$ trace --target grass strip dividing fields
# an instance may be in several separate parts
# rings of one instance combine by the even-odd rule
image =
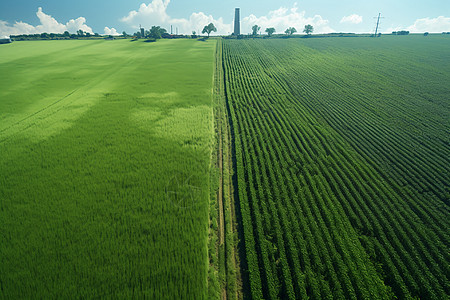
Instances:
[[[215,165],[219,175],[216,197],[217,210],[216,214],[217,232],[218,236],[216,245],[219,261],[217,268],[220,275],[221,289],[220,299],[243,299],[243,282],[241,270],[241,264],[245,263],[245,259],[242,247],[239,243],[240,227],[238,224],[238,217],[239,211],[236,207],[236,203],[234,185],[234,167],[229,119],[226,103],[225,86],[223,67],[222,48],[222,41],[218,39],[218,45],[216,49],[215,90],[214,89],[215,111],[216,150]]]
[[[232,125],[231,130],[234,141],[238,191],[251,296],[255,299],[340,298],[401,298],[446,299],[450,292],[449,275],[449,160],[448,135],[450,124],[448,100],[450,71],[450,39],[443,37],[424,38],[416,35],[405,40],[394,37],[378,39],[329,39],[225,41],[222,45],[227,98]]]
[[[203,299],[208,297],[208,282],[214,282],[214,274],[208,278],[208,215],[210,194],[210,161],[214,138],[212,90],[215,41],[162,41],[147,43],[122,41],[61,41],[17,42],[0,49],[0,299],[60,298],[96,298]]]

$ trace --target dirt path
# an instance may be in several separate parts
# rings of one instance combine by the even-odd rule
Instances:
[[[217,194],[218,204],[219,218],[218,225],[219,247],[223,246],[225,242],[225,223],[224,212],[223,189],[223,181],[224,183],[223,176],[224,172],[223,171],[223,154],[222,129],[219,124],[218,133],[218,144],[219,148],[218,155],[219,179],[219,188]],[[227,294],[226,285],[221,287],[221,299],[226,300],[227,298]],[[220,119],[219,122],[220,124]]]
[[[218,41],[217,57],[215,73],[215,77],[214,98],[216,102],[215,112],[216,142],[217,148],[215,152],[216,156],[216,165],[219,175],[219,186],[217,190],[217,211],[215,212],[218,218],[216,250],[219,258],[218,269],[220,284],[220,298],[224,300],[231,299],[243,299],[243,284],[241,266],[241,260],[237,238],[239,227],[237,215],[237,198],[235,198],[234,175],[233,148],[231,136],[231,128],[226,101],[227,101],[221,48],[222,44]]]
[[[219,224],[218,228],[219,232],[219,245],[223,245],[225,241],[225,229],[224,212],[223,189],[223,160],[222,137],[222,131],[220,127],[219,128],[219,152],[218,157],[219,175],[220,173],[219,182],[219,188],[217,198],[218,198],[219,210]]]

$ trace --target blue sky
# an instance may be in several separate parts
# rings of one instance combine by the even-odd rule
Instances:
[[[242,32],[249,32],[252,25],[257,24],[264,28],[275,27],[278,32],[283,32],[288,26],[295,26],[300,32],[305,24],[312,24],[317,32],[372,32],[375,25],[375,17],[380,11],[383,16],[381,27],[382,32],[404,29],[414,32],[435,32],[450,31],[450,0],[403,0],[399,1],[391,0],[367,1],[345,0],[296,1],[282,0],[275,1],[261,0],[257,1],[217,0],[129,0],[125,1],[79,0],[75,2],[51,0],[1,0],[0,5],[0,35],[6,35],[22,33],[34,33],[67,30],[74,32],[78,29],[105,34],[125,31],[129,33],[135,32],[140,23],[147,28],[153,25],[161,25],[169,30],[171,25],[182,33],[189,34],[200,29],[210,21],[215,23],[221,34],[231,33],[235,7],[241,7]]]

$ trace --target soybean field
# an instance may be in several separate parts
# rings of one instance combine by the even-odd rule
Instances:
[[[446,299],[450,292],[449,276],[450,246],[449,182],[450,160],[449,138],[450,120],[450,39],[438,36],[426,39],[421,35],[406,38],[386,37],[375,39],[368,38],[259,40],[225,40],[218,45],[222,51],[226,102],[230,124],[236,172],[236,184],[243,236],[240,246],[244,249],[246,262],[244,283],[248,285],[248,294],[254,299],[346,298],[353,299],[399,298]]]

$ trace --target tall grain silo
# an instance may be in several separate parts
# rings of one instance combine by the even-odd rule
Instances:
[[[234,35],[238,36],[239,34],[240,36],[240,8],[235,8],[235,14],[234,31]]]

